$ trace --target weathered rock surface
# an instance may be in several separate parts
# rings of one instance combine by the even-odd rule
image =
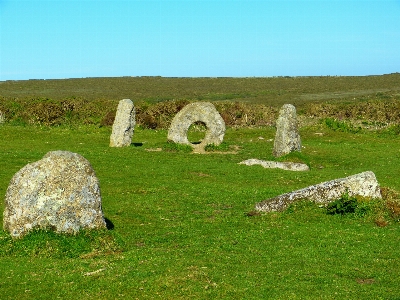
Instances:
[[[346,191],[351,196],[359,195],[364,197],[377,198],[381,198],[380,188],[374,173],[370,171],[361,173],[347,177],[325,182],[275,197],[256,204],[256,210],[268,212],[273,211],[283,211],[287,206],[296,201],[306,199],[317,203],[326,204],[340,198]]]
[[[84,228],[105,228],[106,224],[102,212],[99,182],[91,165],[85,158],[78,154],[66,151],[55,151],[47,153],[41,160],[25,166],[13,176],[7,190],[5,198],[5,208],[3,216],[3,228],[9,231],[12,237],[21,237],[31,230],[37,228],[54,230],[59,233],[75,233]]]
[[[301,141],[300,136],[298,130],[298,122],[296,113],[296,109],[293,105],[289,104],[285,104],[281,109],[276,124],[277,129],[274,143],[273,156],[278,157],[288,154],[293,151],[301,151]]]
[[[260,165],[264,167],[265,168],[277,168],[285,170],[296,171],[309,171],[309,167],[305,164],[300,163],[288,162],[283,162],[267,161],[256,159],[249,159],[239,163],[239,164],[243,164],[249,166],[256,165]]]
[[[225,123],[213,104],[208,102],[195,102],[187,105],[180,111],[175,116],[171,123],[168,134],[168,140],[175,142],[175,143],[191,145],[194,149],[204,149],[205,145],[211,144],[218,145],[222,143],[225,132]],[[207,126],[207,130],[204,138],[199,145],[195,145],[190,142],[187,137],[189,126],[198,121],[202,122]]]
[[[133,131],[134,133],[135,119],[135,109],[133,103],[130,99],[124,99],[119,102],[115,119],[112,128],[112,133],[110,137],[110,147],[119,147],[130,146],[132,141]]]

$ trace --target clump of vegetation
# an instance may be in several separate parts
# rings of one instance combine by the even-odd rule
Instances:
[[[165,151],[170,152],[174,152],[189,153],[193,151],[193,147],[191,145],[183,144],[176,143],[172,141],[169,141],[163,145],[162,149]]]
[[[116,109],[118,101],[104,100],[88,101],[83,98],[75,98],[73,97],[60,100],[54,100],[46,98],[38,98],[21,100],[17,99],[4,99],[0,104],[0,109],[7,117],[7,121],[16,125],[26,124],[52,126],[67,125],[87,125],[112,126],[115,118]],[[256,104],[235,102],[216,102],[215,105],[225,122],[226,126],[237,127],[272,126],[275,121],[277,110],[269,106]],[[136,118],[136,124],[141,127],[147,129],[168,129],[172,120],[179,111],[194,100],[168,100],[152,104],[142,101],[135,102]]]
[[[356,127],[350,123],[349,122],[341,121],[338,120],[333,118],[325,118],[327,119],[323,120],[324,125],[330,129],[335,130],[333,131],[338,131],[350,133],[358,133],[362,130],[361,127]]]
[[[207,152],[222,151],[226,151],[224,152],[231,150],[231,145],[229,143],[223,142],[219,145],[211,144],[206,145],[204,149]]]
[[[400,193],[394,190],[387,188],[382,188],[381,191],[382,197],[385,201],[385,206],[390,217],[392,219],[397,222],[400,222]]]
[[[167,129],[175,115],[185,106],[190,103],[188,100],[171,100],[157,103],[153,105],[145,106],[144,107],[138,106],[136,116],[137,124],[144,128],[153,129]]]
[[[369,220],[371,220],[378,226],[383,227],[387,225],[391,222],[400,222],[400,196],[396,191],[386,188],[382,188],[382,199],[369,199],[357,196],[351,196],[347,193],[345,193],[338,199],[328,204],[326,208],[327,214],[334,215],[352,215],[356,217],[365,217]]]
[[[348,193],[345,193],[338,199],[328,204],[327,208],[327,214],[333,215],[338,214],[342,215],[349,214],[354,214],[358,208],[357,201],[358,200],[354,197],[350,197]]]
[[[400,96],[397,94],[385,94],[385,97],[382,97],[381,92],[373,97],[354,102],[355,103],[337,101],[329,103],[308,103],[303,110],[303,114],[309,117],[324,120],[327,126],[332,126],[333,129],[344,130],[350,132],[358,131],[359,129],[352,126],[348,123],[361,123],[365,129],[377,129],[400,123]]]
[[[275,124],[275,120],[277,116],[277,109],[269,106],[257,104],[252,104],[241,102],[216,102],[215,104],[216,108],[220,114],[224,121],[227,126],[234,127],[238,127],[271,126]]]

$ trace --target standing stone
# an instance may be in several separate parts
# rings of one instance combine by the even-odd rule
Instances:
[[[3,228],[10,232],[11,236],[15,238],[21,237],[33,229],[50,229],[60,233],[76,233],[82,228],[105,228],[106,225],[102,210],[99,182],[91,165],[85,158],[78,154],[66,151],[55,151],[47,153],[41,160],[25,166],[13,176],[7,190],[5,198],[5,209],[3,215]]]
[[[294,106],[290,104],[285,104],[281,109],[276,124],[277,130],[274,143],[273,156],[278,157],[288,154],[293,151],[301,151],[301,143],[300,136],[298,130],[298,123],[297,119],[296,110]]]
[[[175,143],[191,145],[195,149],[199,150],[204,149],[205,145],[211,144],[218,145],[222,143],[225,132],[225,123],[213,104],[208,102],[195,102],[187,105],[180,111],[175,116],[171,123],[168,134],[168,140],[175,142]],[[204,138],[199,145],[194,145],[188,140],[187,135],[189,127],[197,121],[203,122],[206,126],[207,130]]]
[[[0,113],[0,124],[4,123],[5,121],[5,116],[3,112],[1,110]]]
[[[135,109],[133,103],[130,99],[124,99],[119,102],[117,110],[116,115],[112,128],[112,133],[110,137],[110,147],[122,147],[131,145],[132,139],[135,123]]]

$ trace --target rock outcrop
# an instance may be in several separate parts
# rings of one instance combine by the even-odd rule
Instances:
[[[346,191],[351,196],[359,195],[364,197],[375,198],[381,198],[380,188],[374,173],[370,171],[369,171],[347,177],[325,182],[275,197],[256,204],[256,210],[265,212],[276,211],[282,211],[289,205],[295,201],[307,199],[317,203],[326,204],[340,198]]]
[[[119,102],[117,110],[116,115],[112,128],[112,133],[110,137],[110,147],[121,147],[130,146],[132,141],[133,131],[134,133],[135,119],[135,109],[133,103],[130,99],[124,99]]]
[[[78,154],[66,151],[54,151],[46,154],[41,160],[27,165],[14,175],[8,187],[5,198],[5,208],[3,216],[3,227],[15,238],[21,237],[33,229],[46,229],[53,230],[59,233],[75,233],[84,228],[105,228],[106,225],[102,210],[99,182],[91,165],[85,158]]]

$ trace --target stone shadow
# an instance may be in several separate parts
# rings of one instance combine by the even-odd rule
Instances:
[[[114,229],[114,225],[110,219],[106,218],[104,218],[105,220],[107,230],[112,230]]]

